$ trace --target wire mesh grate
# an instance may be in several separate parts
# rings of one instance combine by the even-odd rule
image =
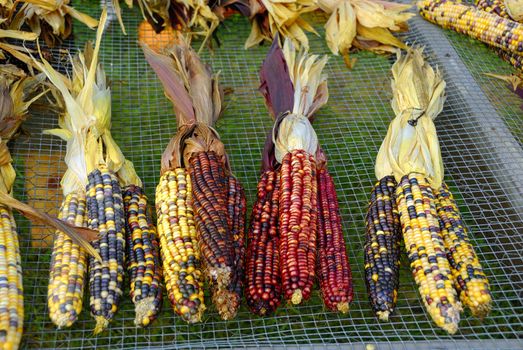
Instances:
[[[107,331],[97,336],[92,335],[94,323],[89,314],[88,297],[84,301],[84,309],[77,323],[71,329],[57,330],[47,317],[46,298],[52,232],[36,227],[17,215],[22,247],[26,312],[23,346],[29,348],[108,348],[181,347],[185,348],[287,345],[299,346],[344,343],[407,347],[408,343],[431,344],[436,340],[449,347],[477,347],[478,341],[519,339],[523,333],[523,286],[521,253],[523,246],[523,206],[512,200],[512,193],[517,193],[522,184],[509,181],[499,173],[505,161],[497,157],[466,100],[466,95],[447,73],[444,62],[436,58],[437,47],[434,43],[443,38],[422,36],[422,23],[415,21],[407,38],[428,46],[426,50],[433,63],[438,63],[448,80],[448,98],[444,112],[436,121],[446,169],[446,178],[457,200],[491,284],[495,303],[492,314],[482,322],[465,313],[458,334],[452,337],[435,328],[425,312],[409,270],[405,255],[402,259],[400,290],[397,311],[389,323],[381,323],[373,316],[365,290],[363,264],[364,222],[368,197],[374,181],[374,163],[377,152],[393,114],[390,104],[390,69],[393,59],[366,53],[357,53],[358,62],[353,70],[347,70],[340,58],[330,58],[327,68],[330,94],[329,103],[318,113],[314,124],[320,140],[329,158],[329,166],[336,183],[355,287],[354,301],[348,316],[325,311],[317,290],[307,304],[295,307],[283,306],[272,316],[263,318],[252,316],[243,305],[235,321],[222,321],[212,308],[206,313],[204,323],[188,326],[172,313],[166,297],[163,311],[152,326],[144,330],[134,327],[134,308],[129,298],[124,298],[117,316]],[[138,8],[123,14],[129,36],[123,36],[115,21],[106,32],[101,53],[105,69],[112,82],[113,135],[127,157],[133,161],[152,203],[160,169],[160,155],[177,128],[170,103],[164,96],[158,80],[148,67],[136,42],[136,28],[141,19]],[[255,196],[262,146],[271,122],[257,88],[259,67],[268,49],[268,45],[245,51],[242,44],[250,32],[247,20],[233,16],[219,32],[222,45],[212,53],[204,51],[204,60],[220,71],[223,85],[234,89],[223,117],[218,123],[217,128],[226,146],[235,173],[245,186],[249,209]],[[19,139],[12,146],[18,177],[15,190],[18,198],[40,203],[41,209],[53,213],[60,205],[60,190],[56,188],[56,180],[64,171],[65,144],[59,140],[42,134],[42,130],[56,126],[56,115],[42,113],[33,115],[26,124],[30,137]],[[77,25],[73,47],[80,48],[86,40],[94,38],[94,33]],[[96,17],[99,13],[98,5],[87,1],[75,1],[78,7]],[[317,53],[328,53],[322,39],[311,35],[311,49]],[[55,198],[47,194],[59,191]],[[507,152],[508,159],[517,155]]]

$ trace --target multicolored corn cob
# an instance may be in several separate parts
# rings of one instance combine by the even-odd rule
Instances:
[[[152,217],[149,211],[147,198],[142,188],[135,185],[125,187],[123,198],[126,218],[125,224],[127,259],[127,270],[130,281],[130,293],[136,312],[135,324],[144,328],[155,320],[161,309],[163,300],[161,283],[162,275],[158,241],[155,227],[152,222]]]
[[[228,225],[227,190],[227,180],[223,165],[215,153],[211,152],[201,152],[191,157],[189,170],[193,187],[193,203],[196,214],[195,218],[201,252],[204,259],[209,276],[219,288],[226,288],[230,282],[232,270],[234,263],[234,251]]]
[[[352,276],[347,254],[345,241],[343,235],[337,196],[333,180],[325,166],[318,170],[317,178],[318,188],[318,217],[317,224],[318,246],[318,268],[317,275],[319,280],[323,301],[328,309],[345,313],[349,312],[349,306],[353,298]]]
[[[86,252],[79,245],[75,243],[67,235],[60,231],[56,231],[54,240],[51,260],[50,275],[48,289],[48,302],[49,316],[53,322],[58,328],[69,327],[77,320],[82,309],[84,292],[85,280],[87,269],[87,259]],[[78,191],[67,194],[64,199],[59,213],[59,219],[76,226],[83,227],[87,227],[86,196],[84,191]]]
[[[498,16],[506,18],[511,19],[509,15],[506,10],[504,2],[500,0],[476,0],[476,7],[486,12],[498,15]],[[498,55],[501,58],[512,65],[517,69],[523,69],[523,57],[515,53],[508,52],[502,49],[495,49],[495,51]]]
[[[304,300],[309,300],[315,278],[317,247],[317,218],[318,214],[317,197],[316,164],[314,157],[303,150],[293,150],[285,155],[282,161],[280,173],[279,217],[281,274],[284,297],[294,304],[299,304]]]
[[[86,190],[87,199],[88,227],[99,232],[99,239],[93,243],[94,248],[98,251],[102,259],[102,263],[90,256],[89,261],[89,284],[91,313],[97,322],[93,333],[97,334],[105,330],[117,311],[122,293],[124,274],[125,244],[125,217],[123,201],[120,185],[115,175],[103,165],[88,174],[88,184]]]
[[[24,314],[24,307],[22,277],[22,271],[17,229],[15,221],[11,210],[0,203],[0,316],[0,349],[6,350],[18,349],[22,337]]]
[[[400,216],[403,234],[412,272],[427,310],[437,325],[452,334],[457,331],[462,309],[455,290],[453,275],[451,271],[439,225],[435,196],[428,181],[420,174],[412,173],[403,177],[396,189],[396,200]]]
[[[368,210],[366,216],[366,238],[364,248],[365,270],[365,278],[369,299],[374,312],[380,320],[388,321],[390,314],[394,311],[397,301],[399,282],[401,231],[398,209],[395,200],[396,182],[393,176],[386,176],[377,182],[372,190]]]
[[[253,313],[263,316],[271,313],[279,306],[282,292],[280,272],[278,213],[278,205],[280,182],[278,170],[267,170],[262,173],[257,188],[257,198],[252,211],[248,236],[248,245],[246,263],[246,289],[245,294],[248,306]]]
[[[205,310],[202,274],[196,228],[192,204],[192,190],[191,179],[184,168],[176,168],[176,169],[164,172],[161,177],[156,190],[157,227],[160,240],[164,278],[169,299],[174,310],[179,315],[186,321],[190,323],[199,322]]]
[[[492,297],[490,290],[488,280],[481,266],[480,262],[468,237],[466,229],[455,201],[447,185],[443,183],[440,190],[436,191],[436,207],[439,218],[439,223],[448,259],[456,288],[459,293],[460,299],[463,305],[469,308],[474,316],[484,318],[491,311]]]
[[[503,1],[504,0],[475,0],[475,5],[477,8],[487,12],[496,14],[502,17],[504,17],[509,18],[505,5]]]
[[[213,292],[213,300],[223,320],[228,320],[233,319],[236,315],[240,305],[241,301],[244,273],[245,245],[245,223],[246,201],[244,192],[242,187],[238,180],[233,176],[229,176],[227,182],[228,194],[227,199],[228,225],[230,238],[234,251],[234,257],[232,273],[227,288],[220,288],[218,285]]]
[[[487,44],[504,50],[512,54],[523,55],[523,24],[514,21],[479,9],[472,6],[450,0],[423,0],[418,2],[418,8],[422,16],[426,19],[445,28],[451,29],[479,40]]]
[[[229,319],[235,316],[239,305],[243,277],[245,202],[242,189],[236,179],[232,178],[225,148],[213,126],[222,111],[223,92],[218,81],[218,76],[214,74],[209,66],[205,65],[183,37],[176,45],[164,54],[157,53],[143,45],[145,57],[162,83],[166,94],[173,104],[178,122],[178,131],[165,150],[162,159],[162,173],[184,167],[189,174],[192,198],[187,205],[192,205],[197,234],[196,238],[206,273],[209,278],[213,301],[222,319]]]

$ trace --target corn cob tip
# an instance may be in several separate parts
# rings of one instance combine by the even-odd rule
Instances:
[[[223,320],[229,320],[234,319],[237,313],[238,308],[240,301],[240,299],[237,293],[226,290],[218,290],[213,293],[213,303],[215,304],[218,311],[220,315]]]
[[[303,298],[302,291],[299,289],[298,289],[293,292],[291,299],[292,304],[297,305],[301,303]]]
[[[59,315],[53,315],[52,320],[52,321],[56,326],[58,330],[60,330],[64,328],[69,327],[71,322],[68,314],[61,314]]]
[[[95,316],[96,325],[93,331],[93,335],[97,335],[102,332],[107,328],[109,324],[109,320],[107,319],[103,316]]]
[[[487,303],[489,304],[481,304],[477,306],[473,307],[470,307],[471,312],[473,316],[478,318],[481,320],[482,320],[490,313],[491,309],[491,302]]]
[[[138,301],[135,305],[135,322],[134,320],[135,325],[141,327],[145,327],[149,325],[151,321],[151,315],[155,315],[158,312],[157,307],[154,303],[156,297],[148,297]]]
[[[218,288],[220,288],[228,286],[230,282],[231,274],[231,269],[228,265],[224,267],[211,267],[208,271],[211,278],[211,279],[216,281],[217,283]]]
[[[344,314],[348,313],[350,308],[348,302],[341,302],[336,305],[338,311]]]
[[[377,311],[376,314],[377,315],[379,320],[384,322],[388,322],[389,320],[390,311]]]

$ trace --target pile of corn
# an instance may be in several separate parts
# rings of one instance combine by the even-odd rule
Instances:
[[[341,220],[333,181],[326,167],[326,158],[319,146],[316,134],[309,120],[320,107],[327,102],[328,95],[326,78],[322,73],[328,57],[320,58],[305,51],[297,52],[290,40],[286,40],[282,50],[276,38],[262,66],[260,74],[262,92],[271,115],[275,122],[272,132],[268,135],[263,154],[262,171],[258,188],[258,196],[253,208],[248,236],[246,284],[247,303],[253,313],[264,315],[274,311],[278,306],[282,297],[293,304],[299,304],[310,297],[313,286],[318,276],[322,297],[327,308],[347,313],[353,296],[351,275],[341,225]]]
[[[466,229],[452,195],[443,180],[443,167],[437,135],[433,121],[442,110],[445,97],[445,83],[439,71],[435,71],[424,60],[420,49],[410,49],[406,55],[400,55],[392,68],[393,109],[396,115],[382,144],[376,162],[376,174],[378,181],[372,191],[366,220],[365,275],[370,301],[377,317],[385,321],[394,310],[398,293],[400,242],[402,235],[409,260],[411,269],[427,311],[437,325],[453,335],[457,330],[463,305],[469,308],[474,316],[483,318],[490,312],[492,300],[488,282],[468,237]]]
[[[511,2],[500,0],[476,0],[475,6],[465,4],[455,0],[421,0],[417,5],[421,15],[426,19],[445,28],[451,29],[479,40],[493,47],[501,58],[520,70],[523,66],[523,24],[520,23],[522,10],[515,7],[506,7]]]

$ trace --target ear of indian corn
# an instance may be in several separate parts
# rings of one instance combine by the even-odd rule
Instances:
[[[246,263],[246,289],[245,294],[248,306],[253,313],[263,316],[272,312],[279,306],[281,297],[280,259],[279,252],[278,202],[280,181],[279,176],[279,171],[267,170],[262,173],[257,188],[257,198],[252,211],[250,224],[248,232],[248,243]]]
[[[87,261],[86,252],[61,231],[56,231],[54,240],[51,260],[50,275],[48,289],[48,302],[49,316],[53,322],[58,328],[69,327],[77,320],[82,309],[85,281],[85,277],[87,270]],[[66,195],[61,207],[58,218],[68,223],[81,227],[87,227],[86,196],[84,191],[76,191]]]
[[[227,216],[230,239],[234,250],[234,256],[232,273],[227,288],[221,288],[216,285],[213,294],[213,301],[219,312],[222,319],[227,320],[233,319],[236,315],[240,305],[241,300],[244,274],[245,246],[245,223],[246,201],[243,189],[239,181],[233,176],[228,176],[227,183]]]
[[[504,2],[500,0],[476,0],[476,7],[486,12],[492,13],[502,17],[510,19],[510,17],[506,10]],[[523,57],[515,53],[508,52],[502,49],[494,49],[500,58],[514,66],[516,68],[521,70],[523,67]]]
[[[413,275],[419,287],[420,294],[428,312],[438,326],[453,334],[457,331],[461,309],[461,304],[458,300],[451,271],[439,225],[434,194],[427,180],[420,174],[412,173],[402,178],[396,189],[396,200],[399,212],[405,245]]]
[[[127,259],[127,269],[130,280],[130,294],[135,307],[135,324],[143,327],[147,326],[155,320],[161,308],[163,299],[162,294],[161,280],[162,276],[159,253],[159,245],[155,227],[152,222],[152,218],[149,211],[147,198],[142,188],[135,185],[125,187],[123,198],[126,218],[125,224]]]
[[[315,278],[316,259],[317,217],[317,196],[316,163],[314,157],[303,150],[293,150],[285,155],[282,161],[280,173],[279,219],[280,235],[280,260],[283,291],[285,299],[290,301],[294,304],[299,304],[304,300],[309,299]]]
[[[393,176],[386,176],[377,182],[372,190],[368,210],[366,216],[366,238],[364,248],[365,278],[369,299],[374,312],[380,320],[388,321],[390,314],[394,311],[397,301],[399,282],[400,252],[401,229],[398,210],[395,199],[396,182]]]
[[[88,174],[88,184],[86,189],[88,214],[88,227],[99,232],[99,239],[92,243],[102,258],[101,262],[90,256],[89,261],[89,284],[91,313],[96,319],[95,335],[102,332],[113,318],[118,308],[122,291],[124,275],[125,241],[125,217],[123,201],[120,185],[115,175],[103,165]]]
[[[474,316],[484,318],[491,310],[492,297],[490,291],[488,280],[482,268],[478,258],[470,241],[466,229],[455,201],[447,185],[443,183],[441,188],[436,193],[436,207],[439,218],[439,222],[448,259],[454,280],[455,286],[459,293],[460,299],[463,305],[469,308]]]
[[[22,275],[21,259],[19,249],[18,235],[15,221],[11,210],[0,203],[0,300],[0,339],[0,347],[4,350],[18,349],[22,337],[24,313]]]
[[[523,55],[523,25],[510,19],[501,17],[495,14],[486,12],[472,6],[449,0],[423,0],[418,2],[418,6],[420,13],[424,18],[445,28],[451,29],[479,40],[487,44],[507,51],[514,54]]]
[[[324,167],[318,170],[317,178],[318,196],[318,217],[317,224],[318,246],[318,269],[317,274],[319,281],[323,300],[327,308],[333,311],[339,311],[343,313],[348,313],[353,296],[352,276],[347,254],[345,241],[343,235],[337,196],[333,180],[327,169]]]
[[[169,299],[174,310],[185,320],[190,323],[199,322],[205,309],[201,266],[194,215],[192,207],[192,190],[191,179],[184,168],[176,168],[176,169],[164,172],[156,189],[157,228],[160,239],[164,278]]]
[[[475,0],[475,6],[479,9],[484,10],[484,11],[496,14],[502,17],[509,17],[506,10],[503,0]]]

